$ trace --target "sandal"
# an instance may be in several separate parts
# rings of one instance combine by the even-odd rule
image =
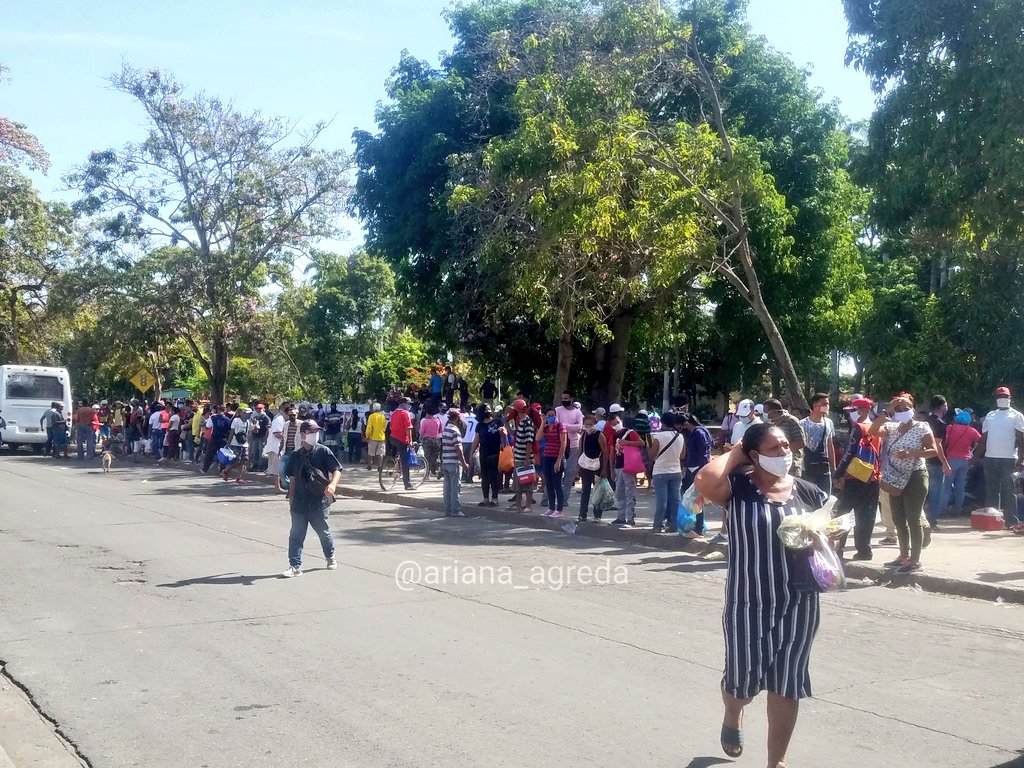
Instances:
[[[732,728],[723,724],[721,730],[720,740],[722,748],[726,755],[734,759],[740,757],[743,752],[742,734],[740,728]]]

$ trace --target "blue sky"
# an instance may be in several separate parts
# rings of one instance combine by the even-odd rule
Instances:
[[[353,128],[373,128],[373,111],[383,94],[383,84],[403,49],[436,63],[438,52],[451,48],[451,36],[441,15],[449,0],[353,0],[273,2],[258,0],[242,2],[180,0],[174,3],[103,2],[94,4],[61,0],[44,0],[6,10],[0,34],[0,61],[10,68],[9,81],[0,85],[0,114],[26,124],[48,150],[53,166],[48,176],[33,175],[44,196],[62,196],[60,176],[94,150],[119,145],[141,138],[145,121],[130,98],[110,91],[104,80],[125,62],[138,67],[165,67],[192,88],[233,100],[240,109],[256,109],[310,124],[323,118],[334,121],[321,140],[324,147],[350,147]],[[750,0],[749,20],[753,29],[800,65],[813,67],[812,83],[829,99],[838,99],[847,117],[860,120],[869,116],[874,102],[865,77],[844,66],[846,31],[840,0]]]

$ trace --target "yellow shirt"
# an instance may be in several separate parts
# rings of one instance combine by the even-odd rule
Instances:
[[[199,444],[203,429],[203,418],[201,409],[197,409],[192,420],[192,434],[194,443]]]
[[[386,422],[385,416],[380,411],[369,414],[364,434],[367,439],[373,441],[383,441],[385,438]]]

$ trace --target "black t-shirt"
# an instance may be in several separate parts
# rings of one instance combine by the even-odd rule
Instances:
[[[485,382],[481,389],[482,394],[485,399],[492,399],[496,396],[497,392],[497,388],[494,384],[489,382]]]
[[[253,418],[252,423],[252,428],[251,437],[259,439],[265,439],[268,435],[271,422],[268,416],[264,413],[260,413]]]
[[[935,438],[936,443],[942,442],[944,448],[944,442],[946,434],[946,423],[934,414],[929,414],[927,421]],[[935,466],[942,466],[938,458],[929,458],[926,463]]]
[[[479,423],[477,427],[477,434],[479,438],[479,446],[481,456],[494,456],[500,454],[501,448],[502,436],[499,431],[504,425],[503,419],[495,417],[488,423]]]
[[[295,482],[291,507],[300,509],[319,508],[325,501],[324,497],[313,490],[310,481],[310,467],[320,469],[329,479],[334,472],[343,468],[331,449],[319,444],[307,451],[304,447],[294,451],[290,454],[284,474]]]

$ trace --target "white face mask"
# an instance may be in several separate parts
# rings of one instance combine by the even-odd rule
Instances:
[[[315,432],[308,433],[303,437],[303,441],[310,446],[315,446],[319,441],[319,431]]]
[[[907,410],[909,411],[897,411],[893,413],[893,421],[900,423],[905,423],[910,422],[913,418],[913,411]]]
[[[1004,397],[1000,397],[1002,398],[997,398],[996,403],[998,409],[1006,410],[1010,407],[1011,399]]]
[[[758,457],[758,462],[761,467],[768,472],[778,477],[785,477],[789,472],[793,463],[793,453],[788,453],[782,456],[770,457],[760,454]]]

